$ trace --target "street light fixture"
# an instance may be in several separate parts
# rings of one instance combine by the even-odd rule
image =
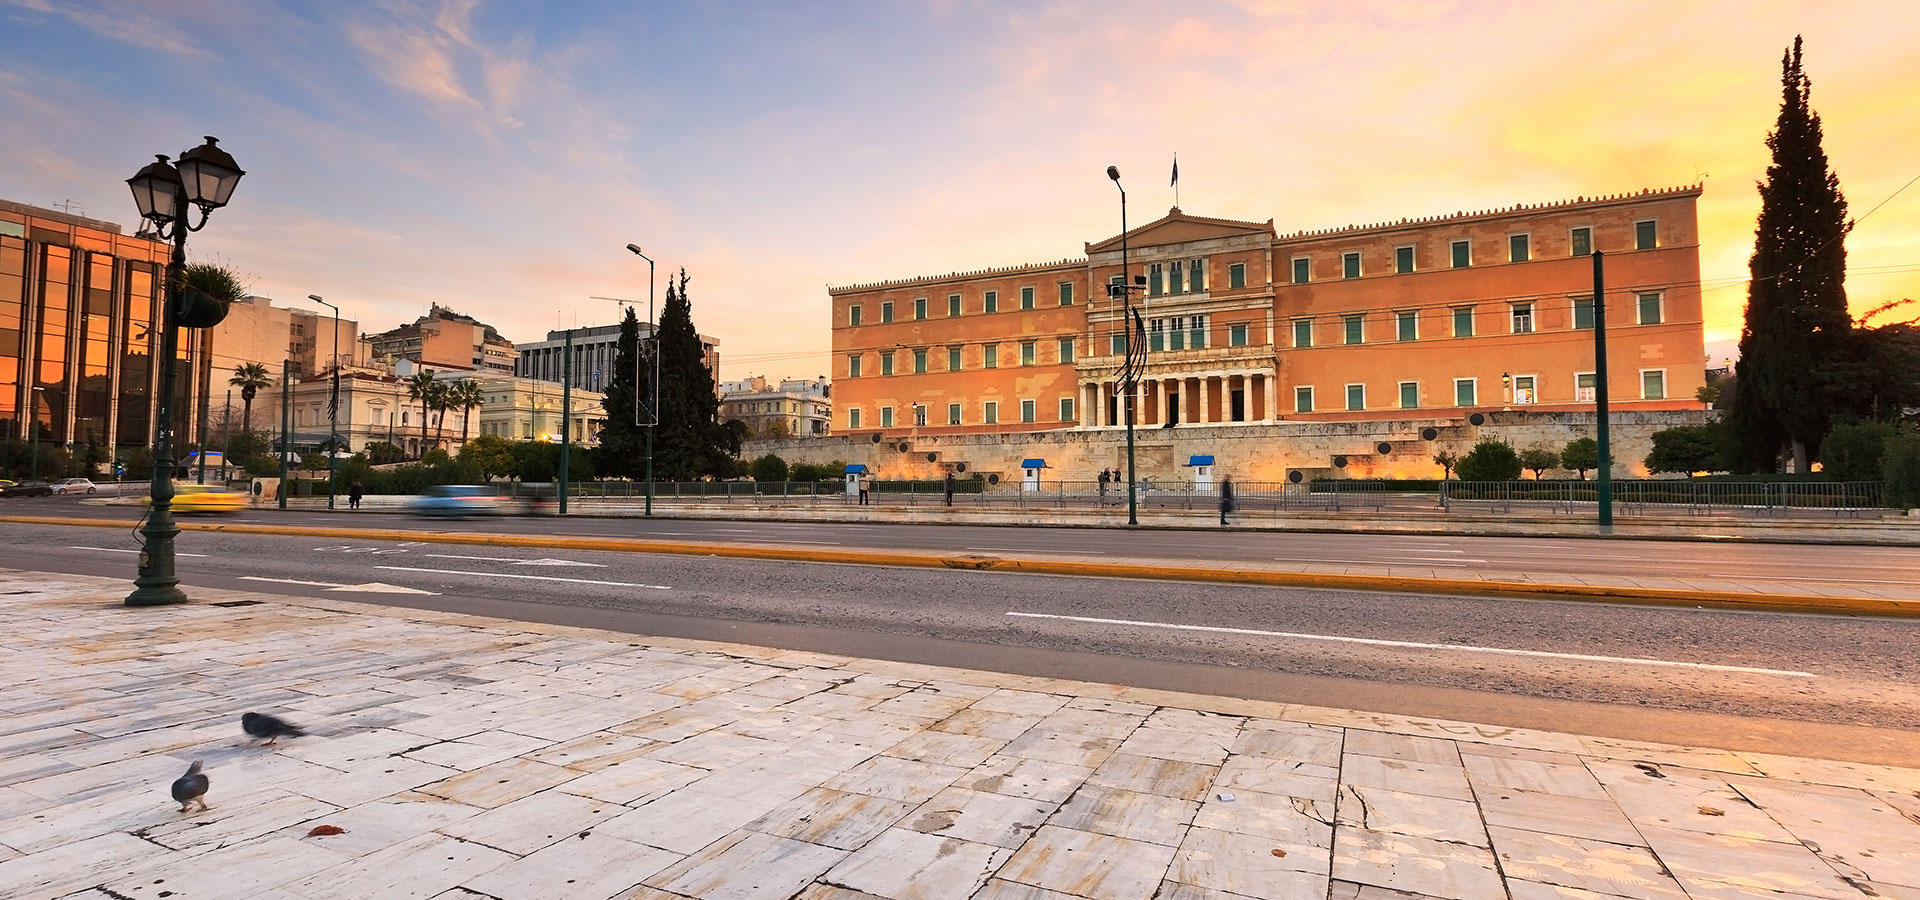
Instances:
[[[1128,261],[1128,241],[1125,192],[1116,166],[1108,166],[1105,172],[1120,191],[1122,260],[1120,283],[1110,289],[1110,298],[1115,296],[1122,301],[1121,329],[1124,336],[1123,346],[1125,353],[1119,375],[1119,386],[1124,392],[1124,414],[1126,434],[1128,516],[1128,525],[1137,525],[1137,481],[1135,461],[1135,402],[1139,384],[1145,371],[1146,353],[1144,326],[1132,307],[1131,298],[1136,286],[1132,283]]]
[[[157,236],[174,244],[168,266],[161,329],[161,380],[154,427],[154,449],[150,488],[151,510],[140,532],[143,543],[134,590],[124,601],[129,607],[185,603],[187,598],[177,585],[174,539],[179,530],[173,519],[172,407],[177,365],[178,330],[181,326],[207,327],[218,322],[225,312],[197,302],[191,309],[184,281],[186,235],[203,229],[211,212],[226,205],[244,172],[229,154],[217,147],[217,138],[206,136],[204,144],[181,154],[176,166],[163,154],[127,180],[141,217],[149,222]],[[198,225],[189,222],[189,204],[201,211]]]
[[[332,372],[330,397],[328,410],[330,433],[328,452],[329,491],[327,501],[327,509],[335,510],[337,456],[340,440],[338,421],[340,382],[340,360],[338,350],[339,324],[339,307],[316,294],[310,294],[308,299],[332,309],[334,317],[331,368]]]
[[[653,402],[649,403],[650,422],[639,423],[636,409],[636,424],[643,428],[645,433],[645,504],[644,515],[650,517],[653,511],[654,490],[652,469],[653,459],[653,427],[658,424],[658,403],[659,349],[657,327],[654,323],[654,300],[655,262],[644,254],[638,245],[629,242],[625,248],[649,263],[649,293],[648,340],[654,344],[653,363],[647,388],[652,394]],[[636,404],[639,397],[640,385],[636,384]]]

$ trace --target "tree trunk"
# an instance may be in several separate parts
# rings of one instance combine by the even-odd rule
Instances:
[[[1807,447],[1804,441],[1795,438],[1791,443],[1791,452],[1795,474],[1804,475],[1809,474],[1809,463]]]

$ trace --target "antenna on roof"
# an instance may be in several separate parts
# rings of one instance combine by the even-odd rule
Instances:
[[[63,202],[52,204],[53,207],[61,210],[70,215],[80,215],[83,211],[84,207],[68,199],[63,198]],[[81,212],[75,212],[80,209]]]

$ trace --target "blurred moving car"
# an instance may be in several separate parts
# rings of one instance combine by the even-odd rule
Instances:
[[[176,485],[171,507],[174,513],[210,513],[239,512],[246,508],[248,501],[247,495],[241,492],[215,486],[196,484]]]
[[[90,479],[77,477],[64,479],[52,485],[52,492],[56,494],[78,493],[91,494],[96,492],[97,487]]]
[[[45,481],[29,480],[16,483],[11,483],[0,489],[0,496],[9,497],[36,496],[50,496],[55,492],[52,486]]]
[[[425,493],[408,501],[406,507],[407,511],[420,515],[443,516],[494,515],[504,512],[506,507],[504,500],[483,487],[466,485],[443,485],[428,488]]]

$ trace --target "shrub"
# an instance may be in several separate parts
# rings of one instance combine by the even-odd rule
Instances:
[[[1900,434],[1900,430],[1889,422],[1844,422],[1834,426],[1819,448],[1823,474],[1836,481],[1864,481],[1877,480],[1882,477],[1884,457],[1891,441]]]
[[[782,482],[788,479],[789,467],[785,460],[774,454],[769,453],[752,461],[750,468],[750,473],[754,480],[760,482]]]
[[[1920,507],[1920,434],[1908,432],[1895,435],[1885,443],[1882,461],[1882,477],[1885,483],[1886,501],[1890,507],[1910,509]]]
[[[1490,439],[1482,439],[1459,461],[1457,468],[1461,481],[1513,481],[1519,479],[1522,469],[1520,457],[1511,446],[1501,441]]]
[[[1459,457],[1452,452],[1443,450],[1434,454],[1432,458],[1433,462],[1443,468],[1443,480],[1451,478],[1455,469],[1459,463]]]
[[[1708,425],[1689,425],[1665,429],[1655,433],[1652,438],[1653,449],[1644,461],[1649,473],[1676,473],[1689,475],[1725,468],[1721,458],[1719,436],[1715,427]]]
[[[1535,480],[1540,480],[1545,470],[1558,466],[1560,462],[1560,454],[1551,450],[1540,448],[1530,448],[1520,452],[1519,458],[1524,469],[1533,471]]]
[[[1575,470],[1580,480],[1585,480],[1587,471],[1599,469],[1599,454],[1597,440],[1583,437],[1570,442],[1561,450],[1561,468]],[[1613,462],[1610,455],[1609,463]]]

